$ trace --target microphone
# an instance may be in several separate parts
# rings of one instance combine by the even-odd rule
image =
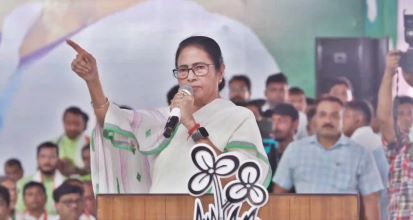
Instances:
[[[169,117],[165,126],[163,135],[164,135],[165,138],[170,138],[172,134],[175,130],[180,121],[181,113],[179,108],[175,107],[170,111]],[[183,92],[187,94],[188,95],[193,95],[193,90],[191,86],[187,85],[183,85],[179,88],[178,93]]]

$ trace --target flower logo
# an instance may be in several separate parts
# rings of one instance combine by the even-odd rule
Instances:
[[[225,188],[226,196],[227,200],[231,203],[239,203],[247,200],[250,205],[253,206],[260,207],[267,203],[268,197],[268,193],[265,188],[257,183],[260,176],[260,172],[259,165],[255,162],[249,161],[242,164],[238,171],[237,176],[238,181],[233,181],[227,185],[226,190]]]
[[[222,154],[219,156],[217,158],[215,152],[208,147],[200,144],[194,146],[191,155],[193,161],[195,165],[200,171],[191,177],[189,181],[188,187],[191,194],[197,196],[205,194],[210,188],[212,181],[215,184],[219,184],[218,177],[225,177],[229,176],[237,170],[239,166],[239,160],[236,156],[229,154]]]

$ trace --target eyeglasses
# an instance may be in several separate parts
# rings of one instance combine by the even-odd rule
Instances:
[[[180,67],[176,69],[173,70],[174,77],[178,79],[185,79],[188,77],[190,69],[191,70],[192,70],[195,75],[198,76],[203,76],[207,74],[209,70],[209,65],[213,65],[214,64],[199,63],[192,65],[192,68],[184,67]]]

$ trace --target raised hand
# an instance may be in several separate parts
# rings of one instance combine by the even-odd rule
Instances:
[[[386,58],[386,68],[385,70],[386,74],[389,74],[393,76],[396,72],[396,71],[400,64],[401,52],[402,51],[397,50],[393,50],[389,52]]]
[[[84,49],[81,47],[76,43],[70,40],[66,40],[67,44],[73,48],[77,53],[76,58],[72,61],[71,66],[72,70],[80,77],[86,81],[86,82],[90,82],[96,80],[98,80],[98,70],[96,61],[94,57]]]

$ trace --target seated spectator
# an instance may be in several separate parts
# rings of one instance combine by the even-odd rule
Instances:
[[[50,215],[45,211],[46,200],[47,200],[46,190],[43,184],[38,182],[31,181],[26,184],[25,185],[23,189],[23,198],[25,206],[26,207],[25,212],[20,215],[17,219],[26,220],[49,219],[54,217]]]
[[[72,106],[68,108],[64,111],[63,117],[64,133],[57,139],[56,143],[59,147],[59,156],[61,160],[59,165],[59,169],[62,174],[68,177],[72,175],[82,175],[82,169],[84,166],[81,155],[82,147],[89,143],[89,137],[85,133],[87,125],[89,119],[87,114],[77,107]]]
[[[280,157],[285,151],[285,150],[290,143],[294,141],[294,137],[297,131],[299,114],[297,110],[291,104],[283,103],[278,105],[273,109],[272,116],[272,123],[273,125],[272,130],[272,134],[274,138],[279,144],[279,149]]]
[[[9,214],[10,219],[16,219],[17,211],[16,212],[17,195],[17,191],[16,182],[15,182],[11,179],[9,177],[5,176],[5,177],[0,178],[0,186],[2,186],[9,190],[10,201]]]
[[[381,138],[379,135],[375,134],[371,126],[370,126],[373,113],[372,112],[372,107],[365,101],[349,101],[345,106],[343,116],[343,133],[351,139],[365,148],[372,153],[376,166],[380,173],[382,182],[385,187],[385,189],[381,191],[381,213],[382,219],[387,219],[387,209],[389,202],[388,194],[387,191],[388,183],[387,179],[389,174],[390,167],[386,157],[385,151],[383,146]]]
[[[285,103],[281,103],[274,108],[272,112],[272,135],[277,143],[277,148],[268,153],[270,163],[272,170],[272,177],[275,173],[279,160],[284,152],[287,146],[292,142],[297,131],[298,125],[298,112],[292,105]],[[273,191],[271,182],[269,188],[269,192]]]
[[[352,90],[353,90],[350,80],[345,77],[340,77],[332,79],[329,90],[328,95],[331,96],[335,97],[341,100],[342,103],[344,104],[352,100],[353,98]]]
[[[53,202],[52,193],[54,189],[62,184],[65,178],[57,169],[57,165],[59,160],[59,149],[57,145],[51,142],[44,142],[37,147],[37,159],[38,169],[34,175],[26,177],[19,181],[17,185],[18,186],[19,194],[17,205],[18,212],[25,212],[25,206],[23,202],[23,196],[22,191],[25,184],[31,181],[40,182],[45,186],[47,196],[46,211],[51,215],[57,214]]]
[[[5,175],[9,177],[12,181],[16,182],[18,181],[23,177],[24,173],[23,168],[20,161],[18,159],[14,158],[7,160],[4,167],[4,171]]]
[[[9,218],[9,217],[10,197],[8,189],[0,185],[0,220],[8,220]]]
[[[54,190],[53,194],[53,198],[56,205],[56,209],[59,215],[56,219],[73,220],[84,220],[88,219],[83,215],[84,207],[85,207],[84,200],[84,192],[82,187],[77,185],[66,182]],[[94,216],[89,216],[89,219],[95,220]]]
[[[95,197],[93,190],[91,181],[82,181],[78,179],[74,178],[69,178],[71,179],[66,179],[63,184],[68,184],[83,188],[84,189],[85,209],[80,218],[81,219],[88,219],[93,220],[96,215],[96,204],[90,204],[94,202],[96,203]],[[90,183],[90,187],[89,189],[89,185]],[[92,195],[93,199],[91,197]]]
[[[286,193],[294,186],[297,193],[312,193],[316,194],[325,193],[348,193],[352,194],[357,193],[361,194],[364,207],[364,214],[368,220],[373,220],[380,219],[379,191],[383,190],[383,185],[371,154],[368,150],[354,142],[341,133],[342,113],[343,103],[335,97],[327,97],[319,100],[316,109],[315,121],[316,129],[316,135],[291,143],[287,148],[279,162],[275,176],[273,180],[276,185],[275,190],[276,193]]]
[[[251,94],[251,82],[248,76],[244,75],[234,75],[229,81],[229,98],[232,102],[236,104],[239,103],[247,102],[250,100]]]

